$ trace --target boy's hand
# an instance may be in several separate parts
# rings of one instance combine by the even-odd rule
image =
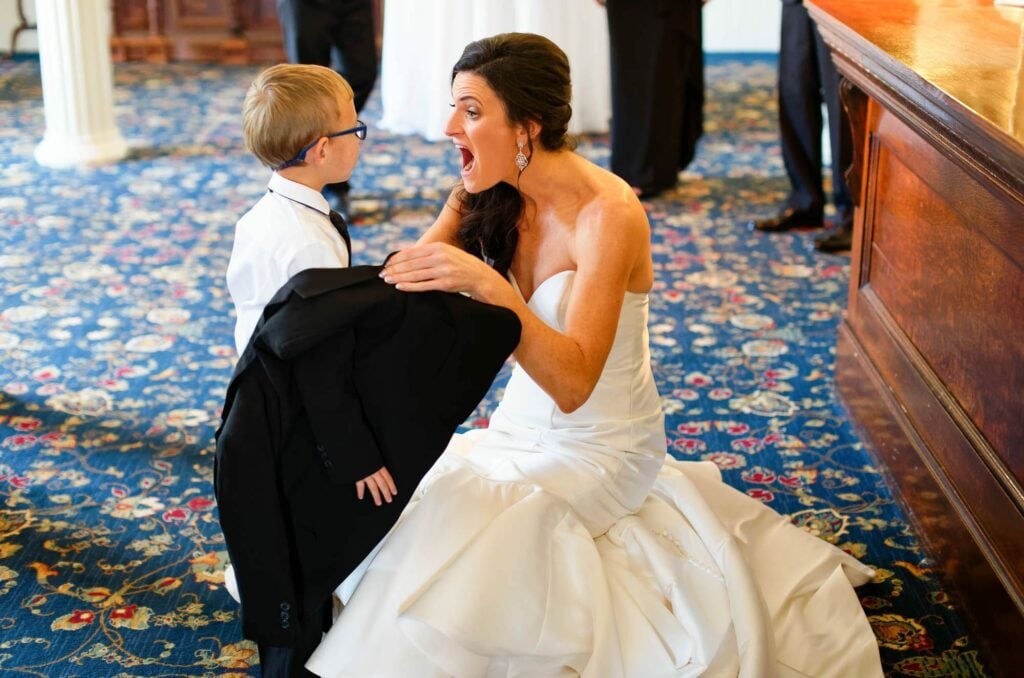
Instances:
[[[397,494],[397,488],[390,474],[386,468],[382,466],[377,472],[357,482],[356,487],[357,498],[362,500],[366,489],[368,488],[373,498],[375,505],[382,506],[382,499],[388,503],[392,503],[392,497]]]

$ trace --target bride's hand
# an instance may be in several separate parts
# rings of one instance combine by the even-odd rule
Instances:
[[[380,275],[387,282],[395,285],[398,290],[414,292],[432,290],[467,293],[476,298],[486,297],[482,291],[497,273],[484,262],[463,250],[446,243],[433,242],[415,246],[402,250],[391,257]]]

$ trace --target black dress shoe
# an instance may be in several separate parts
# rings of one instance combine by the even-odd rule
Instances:
[[[827,253],[832,253],[850,250],[852,245],[852,224],[844,224],[833,229],[823,234],[815,239],[815,248],[819,251]]]
[[[767,218],[754,220],[748,223],[751,228],[764,232],[782,232],[797,228],[815,228],[823,226],[823,220],[821,214],[799,211],[791,208],[787,208],[775,216]]]

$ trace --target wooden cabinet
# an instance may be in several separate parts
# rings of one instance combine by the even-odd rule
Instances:
[[[237,64],[264,61],[280,61],[284,59],[274,0],[140,0],[113,0],[113,35],[110,43],[114,61],[143,60],[160,63],[176,60],[190,60]]]
[[[113,20],[112,54],[115,61],[143,60],[158,63],[176,60],[206,61],[233,64],[281,62],[285,60],[275,0],[112,0]],[[378,49],[381,41],[381,17],[384,0],[374,0]]]
[[[971,0],[810,0],[806,2],[845,80],[842,87],[855,138],[855,163],[849,177],[858,199],[848,309],[837,340],[837,384],[854,421],[890,471],[944,577],[973,621],[978,639],[988,645],[999,675],[1017,675],[1024,658],[1024,483],[1024,30],[1017,14]]]

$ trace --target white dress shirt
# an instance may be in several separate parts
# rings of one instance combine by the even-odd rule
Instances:
[[[266,305],[278,290],[295,274],[310,268],[344,268],[350,264],[350,255],[343,240],[330,221],[330,208],[325,198],[317,191],[288,179],[274,172],[269,180],[268,191],[237,223],[231,257],[227,269],[227,286],[236,310],[235,344],[239,355],[243,352]]]

